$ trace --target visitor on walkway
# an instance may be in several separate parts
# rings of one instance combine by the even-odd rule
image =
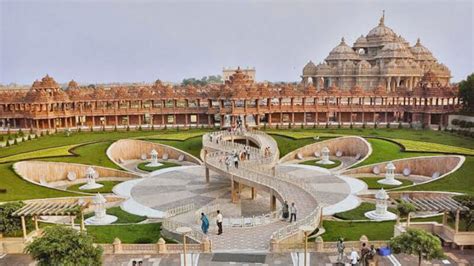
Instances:
[[[361,261],[361,265],[368,265],[368,258],[370,254],[370,250],[366,244],[367,243],[363,243],[362,246],[360,253]]]
[[[238,169],[238,167],[239,161],[238,163],[239,159],[237,153],[236,156],[235,154],[233,158],[234,162],[234,167]]]
[[[201,213],[201,219],[202,225],[201,223],[201,228],[204,234],[207,234],[208,233],[209,225],[209,221],[207,217],[204,213]]]
[[[287,201],[284,201],[284,203],[282,209],[282,217],[286,222],[289,216],[289,206]]]
[[[216,221],[218,228],[218,235],[221,235],[223,231],[222,228],[223,217],[221,213],[220,214],[220,210],[217,210],[217,214]]]
[[[354,266],[358,265],[358,261],[360,257],[359,256],[357,252],[353,247],[352,250],[352,251],[350,255],[351,265]]]
[[[246,154],[247,160],[250,160],[250,146],[246,146]]]
[[[296,221],[297,209],[294,202],[293,202],[290,208],[290,223],[293,222],[293,218],[295,222]]]
[[[230,156],[226,156],[225,162],[226,166],[227,172],[229,172],[229,170],[231,163],[231,158]]]

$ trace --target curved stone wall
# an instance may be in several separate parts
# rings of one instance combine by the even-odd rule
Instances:
[[[49,183],[61,181],[68,181],[67,176],[68,172],[75,172],[76,176],[76,179],[84,179],[86,175],[86,171],[90,166],[88,165],[71,163],[55,162],[33,161],[22,161],[14,164],[13,167],[14,171],[24,179],[32,182],[40,184],[42,179]],[[119,170],[104,167],[92,166],[95,171],[99,174],[99,179],[111,177],[115,178],[126,179],[139,178],[140,176],[135,174]]]
[[[167,152],[169,160],[170,159],[178,160],[181,154],[184,156],[184,161],[186,161],[197,164],[203,164],[200,160],[194,156],[190,154],[170,146],[162,144],[146,141],[131,139],[124,139],[114,142],[107,150],[107,156],[115,163],[121,167],[120,161],[132,160],[136,160],[141,158],[142,154],[146,154],[148,159],[150,157],[150,153],[154,148],[158,153],[158,158],[162,158],[163,154]]]
[[[403,174],[403,170],[407,168],[411,170],[411,175],[416,175],[432,177],[434,173],[438,172],[439,176],[433,179],[439,178],[456,170],[461,166],[465,159],[465,157],[456,155],[444,155],[440,156],[426,156],[394,160],[392,161],[396,168],[395,173],[398,174]],[[347,170],[342,174],[349,175],[372,174],[375,166],[378,166],[380,170],[380,175],[383,176],[385,172],[385,168],[388,162],[381,162],[383,163],[378,163]]]
[[[304,158],[313,157],[315,152],[320,152],[323,147],[328,147],[330,151],[330,156],[336,156],[337,151],[341,151],[343,156],[351,156],[353,157],[360,153],[360,160],[363,160],[371,154],[372,150],[370,145],[364,138],[356,136],[344,136],[346,137],[341,137],[327,140],[307,145],[291,152],[286,155],[280,159],[280,163],[282,163],[293,160],[298,159],[296,155],[301,154]]]

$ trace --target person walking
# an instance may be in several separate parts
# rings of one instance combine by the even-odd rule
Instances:
[[[202,225],[201,223],[201,228],[204,234],[207,234],[208,233],[209,225],[209,221],[207,217],[204,213],[201,213],[201,219]]]
[[[238,154],[235,154],[233,158],[234,162],[234,167],[237,169],[238,168],[239,160]]]
[[[286,222],[289,216],[289,206],[287,201],[284,201],[284,203],[282,207],[282,217]]]
[[[221,235],[223,232],[222,227],[223,217],[221,213],[220,214],[220,210],[217,210],[217,214],[216,221],[218,228],[218,235]]]
[[[360,257],[359,256],[357,252],[353,247],[352,250],[352,251],[350,255],[351,265],[354,266],[358,265],[358,261]]]
[[[246,146],[246,152],[247,160],[250,160],[250,146]]]
[[[360,262],[361,260],[361,265],[366,266],[364,265],[368,265],[368,258],[370,255],[370,251],[369,247],[367,247],[366,243],[363,243],[362,246],[360,253],[360,258],[361,256]]]
[[[293,202],[290,208],[290,223],[293,222],[293,218],[295,222],[296,221],[297,209],[294,202]]]

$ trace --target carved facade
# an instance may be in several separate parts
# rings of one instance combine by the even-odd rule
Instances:
[[[138,86],[116,87],[110,89],[81,87],[74,81],[70,82],[67,90],[62,90],[52,77],[46,76],[40,81],[35,81],[29,91],[0,91],[0,128],[30,128],[45,129],[79,127],[150,126],[160,127],[169,126],[201,127],[218,125],[225,127],[234,124],[238,116],[248,124],[259,126],[265,123],[269,126],[284,125],[339,123],[374,123],[421,122],[425,124],[447,124],[447,114],[459,110],[458,88],[446,85],[443,79],[439,80],[434,72],[428,71],[412,89],[400,86],[388,91],[382,85],[369,90],[355,85],[348,90],[339,88],[334,83],[326,89],[319,89],[311,85],[303,85],[256,83],[239,69],[223,84],[214,84],[200,87],[163,85],[159,80],[150,86]]]
[[[366,91],[378,86],[384,87],[389,93],[401,87],[411,90],[416,86],[426,72],[430,71],[435,74],[442,85],[448,85],[451,75],[450,71],[444,64],[438,63],[436,58],[432,54],[418,39],[416,44],[412,46],[402,37],[385,25],[385,19],[383,15],[378,25],[365,36],[360,36],[355,42],[352,47],[347,44],[343,38],[338,46],[333,49],[326,58],[324,62],[317,65],[310,61],[303,69],[302,80],[305,85],[312,83],[319,89],[326,89],[332,86],[336,86],[343,90],[349,90],[355,86],[360,86]]]

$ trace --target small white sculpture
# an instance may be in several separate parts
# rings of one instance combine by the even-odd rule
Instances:
[[[395,169],[396,169],[395,165],[391,162],[390,162],[386,165],[386,169],[385,178],[381,180],[376,181],[381,184],[392,185],[393,185],[397,186],[402,184],[403,183],[395,179]]]
[[[145,166],[149,167],[158,167],[162,165],[162,164],[158,162],[158,153],[154,148],[150,153],[151,158],[151,162]]]
[[[75,172],[71,171],[70,170],[67,174],[67,178],[69,181],[73,181],[76,180],[77,177]]]
[[[377,175],[380,174],[380,170],[379,166],[374,166],[373,169],[373,173]]]
[[[106,205],[105,205],[107,201],[100,193],[97,193],[93,200],[93,204],[95,205],[94,214],[94,216],[87,219],[85,221],[86,224],[102,225],[106,224],[110,224],[116,221],[117,217],[115,216],[106,214]]]
[[[409,176],[411,173],[411,169],[409,168],[405,168],[403,171],[403,175],[405,176]]]
[[[168,160],[169,156],[167,153],[164,153],[162,159],[164,160]]]
[[[298,160],[302,160],[303,158],[303,157],[302,153],[297,153],[297,156],[296,156]]]
[[[389,197],[386,191],[382,188],[375,194],[376,204],[376,209],[372,211],[366,212],[364,215],[368,218],[372,220],[376,220],[380,221],[387,220],[393,220],[397,218],[397,215],[388,211],[387,209],[388,207],[388,201]]]
[[[92,167],[88,167],[86,171],[86,175],[85,177],[87,181],[87,183],[79,188],[81,190],[87,190],[96,189],[104,186],[102,184],[96,183],[95,179],[98,178],[98,174]]]
[[[343,154],[343,152],[338,150],[336,153],[336,157],[341,157]]]
[[[185,158],[183,154],[182,154],[178,157],[178,161],[184,161],[184,157]]]
[[[326,164],[324,165],[333,164],[335,163],[329,160],[329,156],[330,150],[329,151],[328,147],[324,147],[321,151],[321,160],[316,163],[321,164]]]

